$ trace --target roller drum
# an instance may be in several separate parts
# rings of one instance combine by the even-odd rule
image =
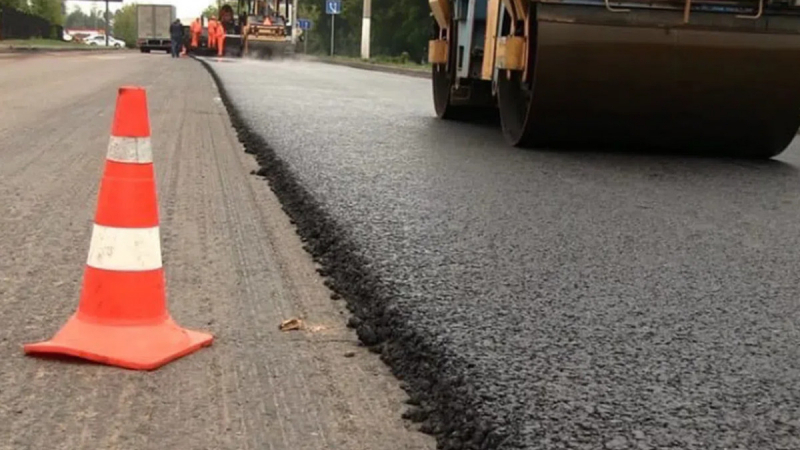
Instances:
[[[772,157],[784,151],[800,126],[800,36],[791,32],[795,23],[788,19],[783,32],[767,31],[763,22],[705,13],[691,15],[694,20],[709,24],[694,26],[669,25],[676,12],[611,13],[587,14],[596,8],[538,4],[536,20],[530,21],[529,77],[524,81],[520,72],[498,75],[498,99],[506,137],[517,146],[603,146],[753,157]]]
[[[287,56],[288,51],[291,47],[291,43],[287,41],[252,40],[249,40],[247,47],[247,55],[254,58],[270,60],[277,59],[282,59]]]

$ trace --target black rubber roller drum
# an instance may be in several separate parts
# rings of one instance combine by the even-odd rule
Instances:
[[[794,21],[785,20],[785,30],[781,30],[781,18],[771,18],[769,22],[738,18],[730,14],[693,13],[689,26],[682,24],[683,15],[674,11],[653,11],[616,13],[601,9],[539,4],[529,29],[534,45],[529,46],[529,59],[535,65],[527,84],[517,79],[500,76],[498,97],[506,136],[513,144],[529,146],[601,146],[643,148],[738,156],[771,157],[785,150],[800,126],[800,39]]]

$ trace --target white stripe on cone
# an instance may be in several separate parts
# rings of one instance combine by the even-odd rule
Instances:
[[[110,227],[94,224],[88,257],[86,264],[94,268],[115,271],[145,271],[158,269],[162,267],[162,259],[159,227],[145,228],[120,228]]]
[[[139,137],[141,138],[111,136],[108,147],[107,155],[107,159],[118,162],[127,163],[137,163],[144,164],[153,162],[151,141],[149,137]]]

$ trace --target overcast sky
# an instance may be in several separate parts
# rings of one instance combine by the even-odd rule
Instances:
[[[170,4],[176,6],[178,18],[195,17],[210,4],[216,3],[214,0],[141,0],[136,3],[147,4]],[[105,9],[105,1],[67,1],[67,12],[71,11],[77,6],[87,13],[91,10],[92,6],[96,5],[101,11]],[[112,12],[119,8],[122,4],[135,3],[130,0],[123,0],[123,2],[109,2],[109,8]]]

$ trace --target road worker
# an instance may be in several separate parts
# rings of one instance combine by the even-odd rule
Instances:
[[[200,20],[200,18],[196,18],[191,24],[190,28],[191,38],[191,48],[196,49],[199,44],[199,39],[202,32],[202,26]]]
[[[219,24],[217,20],[215,15],[212,16],[208,23],[208,49],[215,49],[217,41],[217,36]]]
[[[218,57],[222,57],[224,53],[224,45],[225,37],[226,33],[225,28],[222,24],[219,24],[217,28],[216,42],[218,50]]]
[[[234,23],[234,11],[230,5],[224,5],[220,10],[220,19],[218,25],[218,31],[216,35],[216,40],[218,52],[217,53],[220,58],[224,53],[224,46],[225,36],[228,30],[232,30]]]
[[[173,58],[180,58],[180,52],[183,41],[184,32],[183,27],[179,19],[176,19],[170,26],[171,48],[171,54]]]

